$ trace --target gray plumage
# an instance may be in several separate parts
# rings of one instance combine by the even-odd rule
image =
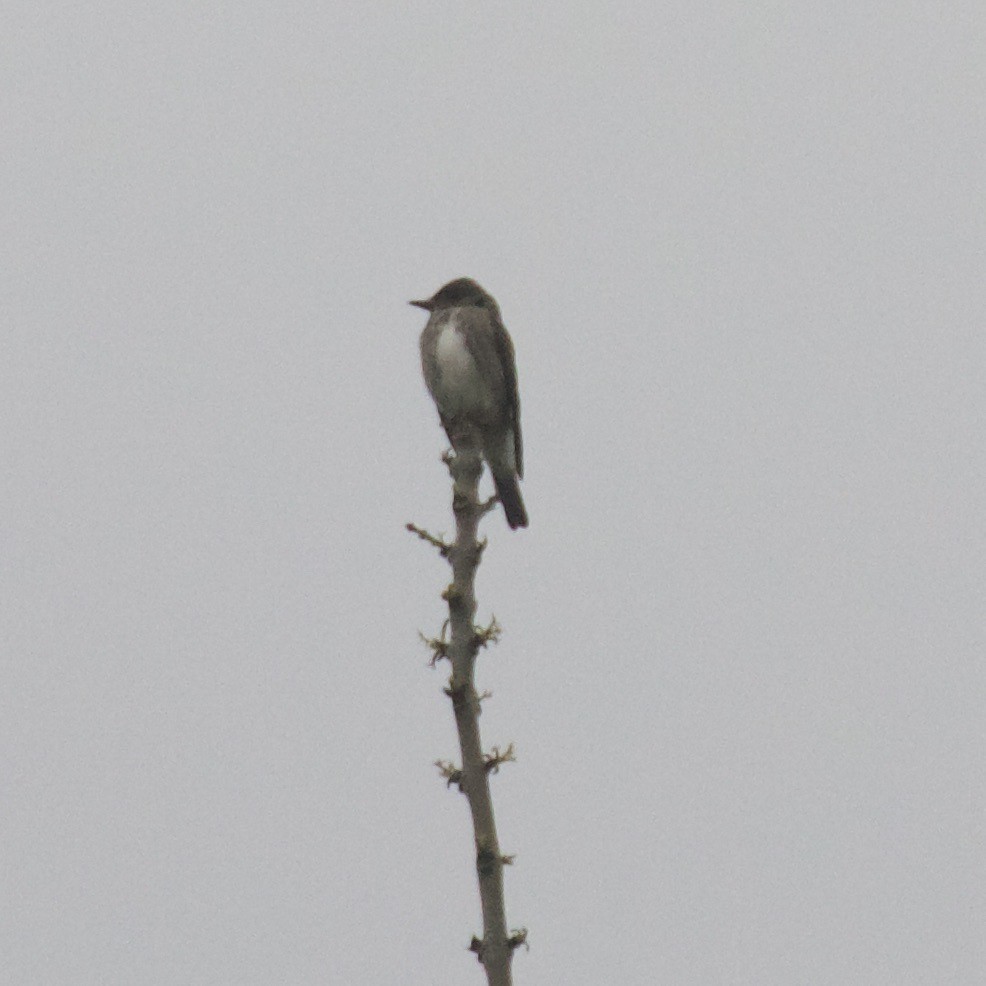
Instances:
[[[430,300],[410,302],[431,313],[420,340],[422,367],[426,383],[453,448],[477,443],[489,467],[510,528],[527,527],[529,523],[517,480],[524,475],[517,377],[513,346],[494,299],[471,279],[461,278],[444,285]]]

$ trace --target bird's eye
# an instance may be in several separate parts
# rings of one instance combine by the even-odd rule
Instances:
[[[481,297],[476,299],[474,303],[475,307],[485,307],[485,299]]]

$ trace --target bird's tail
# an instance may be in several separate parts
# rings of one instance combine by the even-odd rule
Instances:
[[[520,491],[517,476],[511,471],[499,470],[492,473],[497,496],[503,507],[508,524],[511,529],[528,526],[528,518]]]

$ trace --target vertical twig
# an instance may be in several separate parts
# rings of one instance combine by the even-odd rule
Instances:
[[[456,452],[445,457],[453,480],[453,509],[456,521],[456,539],[452,545],[436,544],[452,566],[453,579],[443,596],[449,605],[449,639],[430,642],[437,657],[448,657],[452,667],[447,693],[452,702],[462,758],[461,771],[442,764],[450,783],[456,783],[468,800],[474,831],[477,873],[483,921],[483,939],[474,938],[470,946],[484,967],[489,986],[511,986],[511,962],[514,949],[526,940],[526,931],[510,936],[506,922],[502,871],[506,860],[499,849],[488,775],[512,756],[512,748],[501,754],[495,747],[492,753],[484,757],[479,728],[480,699],[475,686],[475,667],[478,648],[496,636],[495,623],[485,634],[476,627],[475,577],[485,542],[480,542],[477,536],[479,520],[487,508],[478,498],[478,486],[483,464],[478,451],[460,443]],[[409,524],[410,529],[432,543],[437,540]]]
[[[476,602],[474,584],[482,550],[477,534],[482,509],[477,495],[482,463],[477,452],[461,452],[450,459],[450,470],[453,480],[453,508],[456,520],[456,538],[450,556],[454,580],[446,593],[450,617],[449,657],[453,667],[448,691],[452,701],[462,757],[462,789],[468,800],[472,817],[476,850],[476,863],[483,919],[483,940],[472,945],[485,969],[490,986],[510,986],[512,949],[508,940],[503,887],[503,861],[498,842],[487,771],[482,749],[479,726],[480,702],[475,686],[475,666],[479,643],[475,627]]]

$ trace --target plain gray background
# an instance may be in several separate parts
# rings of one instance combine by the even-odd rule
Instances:
[[[531,530],[511,534],[497,512],[479,585],[481,620],[495,612],[505,637],[481,662],[486,744],[515,742],[520,761],[494,779],[512,926],[531,929],[514,971],[522,984],[979,984],[986,980],[984,486],[986,15],[981,2],[498,4],[14,3],[0,17],[2,136],[2,686],[0,690],[0,979],[13,985],[481,983],[468,941],[480,928],[466,802],[445,789],[431,762],[457,755],[450,711],[416,633],[439,630],[446,568],[403,524],[451,529],[443,436],[419,375],[417,340],[425,315],[405,304],[458,275],[474,276],[498,298],[518,351]]]

